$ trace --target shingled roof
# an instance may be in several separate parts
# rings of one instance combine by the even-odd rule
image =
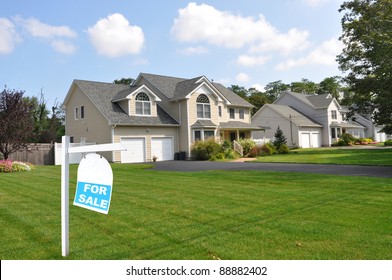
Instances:
[[[145,73],[141,73],[140,75],[150,82],[170,99],[173,100],[184,98],[190,93],[194,90],[203,82],[199,81],[205,76],[200,76],[190,79],[179,78]],[[254,106],[248,102],[224,86],[219,83],[212,83],[214,90],[218,91],[232,106],[246,107],[250,108]]]
[[[108,121],[109,125],[121,125],[144,126],[177,126],[180,124],[175,120],[158,105],[157,106],[157,117],[131,116],[126,113],[119,105],[111,101],[120,97],[124,94],[129,94],[132,89],[127,85],[120,85],[116,84],[79,80],[74,80],[74,83],[79,86],[79,87]]]
[[[266,104],[263,106],[267,107],[276,112],[285,118],[292,121],[295,124],[300,127],[323,127],[320,124],[307,117],[291,107],[283,105],[271,104]]]

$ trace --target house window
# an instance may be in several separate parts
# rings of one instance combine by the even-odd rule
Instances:
[[[205,94],[201,94],[197,97],[196,101],[197,105],[197,116],[198,118],[209,119],[211,118],[210,103],[208,98]]]
[[[81,119],[84,119],[85,115],[85,113],[84,106],[81,106],[80,109],[80,115]]]
[[[336,138],[336,128],[332,127],[334,128],[331,128],[331,138],[334,139]]]
[[[209,138],[214,137],[214,131],[204,131],[204,139],[208,139]]]
[[[218,105],[219,117],[222,117],[222,108],[223,107],[219,106]]]
[[[195,130],[194,133],[194,141],[204,140],[208,140],[207,139],[215,136],[214,130]]]
[[[78,107],[75,107],[74,110],[74,116],[75,120],[78,120],[79,118],[79,112]]]
[[[239,117],[240,119],[244,119],[244,109],[240,108],[242,109],[239,109]]]
[[[197,141],[201,140],[201,131],[200,130],[196,130],[194,133],[194,140]]]
[[[151,115],[151,103],[150,99],[146,93],[142,92],[138,94],[137,93],[135,100],[136,110],[136,114],[139,115]]]
[[[332,110],[331,112],[332,116],[332,119],[337,119],[337,111],[336,110]]]
[[[234,108],[229,108],[229,111],[230,119],[235,119],[235,112]]]

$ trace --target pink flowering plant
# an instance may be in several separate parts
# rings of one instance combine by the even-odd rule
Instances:
[[[4,160],[0,160],[0,172],[7,173],[25,171],[30,171],[32,167],[32,165],[30,164],[18,161]]]
[[[0,160],[0,172],[9,173],[13,171],[12,165],[12,161],[10,160]]]

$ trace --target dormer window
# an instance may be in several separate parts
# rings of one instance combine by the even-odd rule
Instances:
[[[197,98],[196,100],[197,106],[197,117],[199,118],[206,119],[210,119],[211,117],[210,102],[208,97],[204,94],[200,94]]]
[[[137,94],[135,99],[136,113],[138,115],[151,115],[151,102],[149,97],[146,93],[142,92],[141,92]]]

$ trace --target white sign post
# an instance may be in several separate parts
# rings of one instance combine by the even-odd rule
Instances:
[[[61,217],[62,231],[61,229],[62,237],[62,256],[67,257],[69,254],[69,154],[74,153],[88,153],[112,151],[122,151],[127,150],[119,143],[75,147],[69,148],[70,140],[70,136],[62,136],[62,155],[61,178]],[[97,195],[100,197],[89,198],[88,202],[96,211],[107,214],[109,207],[112,183],[110,183],[110,178],[103,179],[104,181],[100,182],[103,178],[98,176],[96,180],[91,176],[86,176],[82,173],[82,180],[88,179],[90,182],[83,182],[86,184],[80,184],[83,192],[93,194]],[[77,200],[83,193],[79,193],[79,197],[77,191],[75,198],[76,204],[82,207],[88,208],[84,202],[87,202],[87,195],[85,201]],[[90,159],[87,163],[89,164],[96,156],[100,157],[99,155],[93,154],[85,155]],[[99,163],[100,168],[107,163],[105,158],[106,163]],[[110,187],[110,196],[108,196],[109,192],[109,185]],[[82,166],[82,172],[85,167]],[[78,175],[78,181],[81,179]],[[111,170],[110,165],[109,164],[110,172]],[[88,166],[85,163],[84,166]],[[84,204],[85,206],[79,205]]]

